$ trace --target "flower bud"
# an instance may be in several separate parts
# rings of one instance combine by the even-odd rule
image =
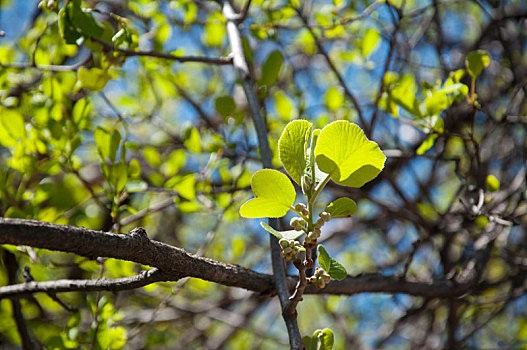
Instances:
[[[302,203],[299,203],[295,205],[295,210],[298,211],[302,211],[308,208]]]
[[[283,238],[279,240],[279,243],[282,249],[283,249],[289,246],[289,241],[286,239]]]
[[[298,231],[302,231],[303,227],[303,225],[299,223],[298,223],[294,226],[294,230]]]

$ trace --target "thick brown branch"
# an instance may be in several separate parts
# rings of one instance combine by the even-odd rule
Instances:
[[[41,291],[52,292],[61,292],[73,290],[112,290],[121,286],[125,289],[140,287],[148,284],[144,279],[150,278],[150,283],[161,281],[174,281],[184,277],[195,277],[227,286],[238,287],[260,293],[274,293],[273,276],[256,272],[237,265],[227,264],[190,254],[182,249],[151,240],[140,234],[113,234],[76,227],[59,225],[30,220],[0,218],[0,244],[28,245],[34,247],[73,253],[83,256],[94,258],[99,256],[127,260],[155,267],[162,271],[152,270],[144,274],[126,279],[73,282],[69,280],[50,282],[29,283],[0,288],[0,297]],[[332,281],[323,290],[311,286],[306,288],[305,294],[323,294],[352,295],[362,293],[397,293],[430,298],[449,298],[463,295],[477,284],[482,268],[477,262],[467,266],[457,279],[428,282],[411,281],[391,276],[385,276],[378,274],[367,274],[354,277],[350,276],[341,281]],[[289,290],[294,290],[298,277],[288,277],[287,282]],[[487,256],[491,244],[481,252]]]

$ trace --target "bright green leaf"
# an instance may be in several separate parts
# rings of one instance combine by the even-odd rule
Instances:
[[[316,344],[316,349],[319,350],[330,350],[333,348],[334,342],[334,335],[332,331],[328,328],[326,328],[322,330],[316,330],[313,335],[313,339]]]
[[[491,192],[495,192],[499,190],[500,188],[500,183],[496,176],[492,175],[488,175],[486,178],[486,187],[487,191]]]
[[[108,71],[98,68],[94,68],[88,69],[84,67],[80,67],[78,71],[78,78],[82,87],[87,89],[91,91],[99,91],[103,89],[106,85],[108,81],[115,76]]]
[[[110,133],[106,130],[100,127],[97,127],[94,133],[94,140],[96,144],[98,150],[104,161],[105,159],[110,158],[111,150],[111,137]]]
[[[274,95],[276,108],[279,115],[284,121],[288,121],[295,117],[296,112],[295,111],[295,107],[293,101],[285,94],[281,90],[276,91]]]
[[[340,91],[339,89],[333,86],[331,86],[327,91],[325,95],[325,102],[326,106],[330,111],[334,111],[341,107],[344,101],[344,96]]]
[[[326,208],[325,211],[329,213],[332,218],[345,217],[349,217],[356,213],[357,207],[356,202],[351,199],[346,197],[342,197],[337,199],[329,204]]]
[[[301,177],[303,176],[306,165],[306,148],[305,146],[311,134],[312,127],[311,123],[305,120],[295,120],[286,125],[278,142],[279,153],[279,157],[286,171],[297,184],[301,185]]]
[[[279,76],[281,69],[283,61],[283,57],[280,51],[276,50],[271,52],[264,63],[262,67],[261,76],[258,82],[259,85],[271,86],[276,82]]]
[[[486,51],[482,50],[478,50],[470,53],[466,58],[465,63],[468,72],[474,79],[480,75],[484,68],[488,66],[490,62],[490,59]]]
[[[73,121],[77,124],[83,120],[83,119],[87,119],[91,111],[91,104],[88,98],[86,97],[81,99],[76,102],[72,111],[72,115]]]
[[[143,154],[145,159],[150,165],[154,167],[158,167],[161,163],[161,158],[159,153],[156,148],[150,146],[143,148]]]
[[[378,30],[374,29],[367,29],[362,40],[361,50],[363,56],[369,56],[379,45],[380,34]]]
[[[6,146],[14,146],[21,140],[25,139],[26,135],[26,128],[24,118],[22,114],[16,110],[9,109],[2,107],[0,109],[0,136],[2,136],[0,143]]]
[[[195,128],[194,127],[187,129],[185,135],[184,146],[190,151],[199,154],[201,151],[201,143],[199,131]]]
[[[363,132],[357,125],[344,121],[336,121],[328,125],[321,131],[315,151],[316,161],[321,171],[331,175],[331,179],[335,182],[342,185],[352,187],[361,187],[367,182],[372,180],[382,171],[386,158],[376,143],[367,139]]]
[[[324,246],[320,244],[317,248],[319,255],[319,263],[322,268],[333,278],[337,280],[342,280],[347,276],[347,272],[343,265],[336,261],[335,259],[331,258]]]
[[[296,197],[296,193],[293,185],[287,176],[275,170],[269,169],[264,169],[256,172],[252,178],[251,185],[255,198],[248,201],[243,204],[240,209],[240,216],[250,218],[275,217],[282,217],[288,212],[294,202]]]
[[[423,154],[427,151],[434,146],[435,140],[437,139],[438,135],[436,134],[431,134],[425,139],[417,149],[416,152],[418,155],[422,155]]]
[[[116,192],[119,193],[123,190],[126,184],[128,177],[126,164],[123,161],[113,165],[112,171],[113,181],[115,185]]]

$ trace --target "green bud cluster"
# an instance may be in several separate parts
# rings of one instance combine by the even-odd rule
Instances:
[[[293,217],[290,222],[290,224],[296,231],[300,231],[304,229],[306,223],[305,222],[301,217]]]
[[[279,240],[279,243],[282,249],[281,254],[282,258],[283,258],[289,261],[293,261],[297,259],[297,255],[303,248],[299,242],[295,240],[290,240],[283,238]]]
[[[313,276],[309,277],[307,281],[311,284],[314,284],[317,288],[321,289],[325,287],[326,284],[330,282],[331,278],[328,273],[324,270],[317,267],[316,266]]]
[[[309,212],[306,206],[302,203],[297,203],[299,204],[296,204],[294,208],[295,208],[296,211],[301,213],[301,214],[305,216],[309,215]]]

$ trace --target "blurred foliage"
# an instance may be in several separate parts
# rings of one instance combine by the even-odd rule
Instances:
[[[526,1],[423,1],[419,0],[357,1],[253,0],[241,27],[244,51],[267,122],[275,166],[279,167],[277,139],[287,122],[302,117],[319,129],[335,119],[358,123],[381,147],[389,159],[384,173],[361,190],[332,185],[323,195],[327,203],[346,195],[358,200],[356,217],[337,219],[324,231],[324,246],[353,274],[376,272],[422,281],[453,279],[467,265],[479,237],[495,232],[491,256],[477,285],[458,298],[432,299],[402,295],[308,296],[299,309],[299,326],[310,348],[316,348],[316,335],[328,326],[334,333],[334,349],[385,347],[391,349],[523,348],[527,346],[527,319],[525,315],[527,203],[525,185],[527,102]],[[238,207],[250,197],[251,174],[261,167],[256,137],[243,91],[231,65],[173,61],[161,55],[229,57],[230,49],[225,18],[217,1],[161,0],[0,1],[4,34],[0,42],[0,215],[78,226],[124,234],[136,226],[146,227],[149,237],[215,259],[269,273],[268,235],[255,220],[241,220]],[[287,349],[286,331],[275,300],[193,279],[170,283],[159,283],[127,292],[65,293],[58,295],[70,311],[43,292],[19,301],[32,339],[48,349],[178,348],[183,349]],[[90,260],[64,253],[4,245],[0,249],[0,285],[8,284],[7,254],[16,255],[17,283],[23,282],[22,271],[27,266],[35,280],[118,278],[135,275],[147,267],[111,259]],[[0,346],[22,346],[10,300],[0,300]],[[236,0],[235,5],[242,9],[246,1]]]

